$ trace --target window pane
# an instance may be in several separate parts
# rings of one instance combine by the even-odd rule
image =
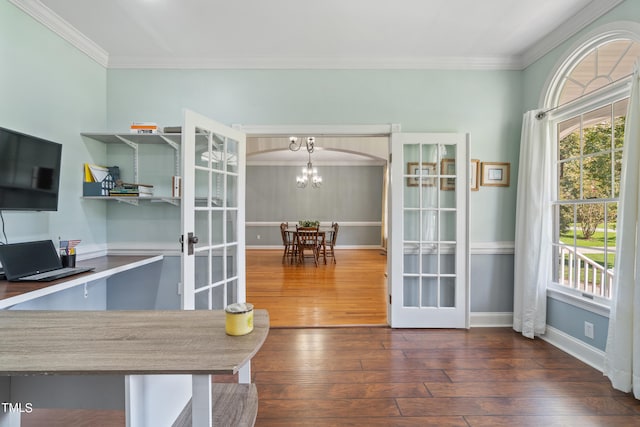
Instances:
[[[617,225],[618,203],[614,202],[615,203],[607,203],[607,219],[603,227],[606,232],[606,249],[610,252],[615,252],[617,244]],[[606,267],[611,268],[614,266],[611,264]]]
[[[419,294],[420,290],[419,287],[420,279],[417,277],[405,277],[403,285],[403,307],[419,307]]]
[[[558,158],[561,160],[579,156],[580,152],[580,125],[581,121],[579,116],[559,123],[557,127],[558,131]]]
[[[422,274],[438,274],[438,270],[437,255],[431,254],[426,254],[422,256]]]
[[[438,146],[434,144],[426,144],[422,146],[422,161],[425,162],[433,163],[437,166],[439,164],[438,151]]]
[[[576,205],[576,237],[578,246],[585,246],[589,247],[594,246],[602,246],[603,243],[601,237],[603,232],[599,231],[604,223],[604,203],[585,203]]]
[[[611,116],[612,114],[611,105],[609,105],[588,113],[583,116],[583,135],[584,143],[583,154],[586,155],[611,150],[611,141],[612,137],[611,130]]]
[[[443,274],[456,274],[455,263],[456,259],[454,251],[455,251],[455,245],[452,245],[452,249],[447,251],[447,253],[440,256],[440,272]]]
[[[417,144],[405,144],[403,147],[403,156],[406,162],[418,162],[420,161],[419,154],[419,145]]]
[[[404,272],[408,274],[415,274],[419,272],[419,255],[409,254],[405,254],[403,258],[404,260]]]
[[[603,155],[598,155],[586,158],[584,161],[582,183],[583,181],[583,199],[608,198],[612,196],[611,177],[612,170],[611,167],[611,154],[608,153]]]
[[[581,197],[580,168],[580,164],[579,160],[571,160],[559,164],[559,169],[558,173],[559,181],[559,188],[558,195],[560,200],[577,200]]]
[[[205,310],[210,309],[209,304],[210,306],[210,294],[209,290],[204,290],[195,294],[195,298],[194,305],[196,310]]]
[[[562,205],[558,206],[559,234],[559,243],[570,245],[574,244],[575,231],[574,222],[574,209],[572,205]]]
[[[440,295],[440,307],[455,307],[455,278],[451,277],[442,277],[440,281],[441,282]]]
[[[440,232],[439,241],[456,241],[456,211],[440,211]]]
[[[405,241],[419,241],[420,223],[420,211],[404,211],[404,235],[403,237]]]
[[[614,272],[616,261],[615,253],[607,253],[607,265],[605,273],[603,297],[607,298],[611,298],[613,294],[613,282]]]
[[[422,292],[421,307],[438,307],[438,277],[424,277],[422,280]]]
[[[614,168],[613,197],[617,198],[619,197],[621,177],[622,157],[622,151],[614,151],[614,157],[615,161]]]
[[[554,277],[554,281],[562,285],[569,285],[568,279],[569,263],[568,254],[571,252],[568,248],[561,246],[556,248],[554,252],[555,262],[555,270],[556,276]]]

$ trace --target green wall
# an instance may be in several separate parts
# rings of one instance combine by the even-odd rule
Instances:
[[[180,125],[184,106],[227,124],[263,125],[316,124],[377,124],[400,123],[404,132],[469,132],[471,141],[470,156],[481,160],[512,162],[510,188],[483,188],[471,195],[471,242],[513,241],[515,218],[515,194],[522,110],[522,72],[512,71],[380,70],[144,70],[113,69],[108,71],[108,125],[110,130],[126,130],[131,121],[155,121],[161,126]],[[117,238],[127,238],[120,220]],[[139,225],[133,217],[130,227],[133,231]],[[110,213],[122,207],[110,207]]]
[[[89,161],[92,155],[100,156],[104,148],[85,146],[79,134],[81,130],[103,128],[106,118],[106,70],[43,26],[6,1],[0,1],[0,126],[54,141],[63,144],[59,204],[58,212],[4,212],[5,229],[9,242],[37,239],[80,238],[84,241],[80,249],[103,245],[106,239],[105,210],[103,206],[86,204],[80,199],[82,174],[82,163]]]

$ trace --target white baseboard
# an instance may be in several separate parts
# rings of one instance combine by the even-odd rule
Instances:
[[[470,312],[470,323],[471,327],[512,327],[513,323],[513,312]]]
[[[547,325],[545,334],[539,337],[565,352],[598,370],[603,373],[604,367],[605,352],[589,345],[580,340],[565,333],[557,329]]]

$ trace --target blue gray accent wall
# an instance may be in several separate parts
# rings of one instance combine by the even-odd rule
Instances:
[[[513,259],[513,255],[509,254],[492,255],[480,254],[471,255],[470,270],[470,312],[490,312],[509,313],[513,312],[513,274],[514,268]]]
[[[591,346],[603,351],[605,350],[608,331],[609,320],[608,317],[600,315],[565,302],[549,297],[547,300],[547,325],[555,328]],[[592,339],[585,336],[584,331],[584,324],[586,321],[594,325],[594,338]]]
[[[348,246],[381,246],[382,195],[384,166],[317,166],[323,178],[322,188],[297,188],[295,179],[300,173],[300,167],[286,166],[247,166],[246,212],[246,220],[248,224],[246,232],[246,241],[248,246],[278,246],[282,244],[278,223],[288,221],[292,227],[298,220],[316,220],[329,224],[335,221],[342,225],[339,234],[339,245]],[[365,227],[348,227],[349,222],[379,224]]]

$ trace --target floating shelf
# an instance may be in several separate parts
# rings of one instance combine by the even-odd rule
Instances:
[[[156,202],[154,203],[162,202],[171,204],[177,206],[180,204],[181,199],[173,197],[163,197],[159,196],[147,197],[125,196],[126,197],[110,196],[83,196],[83,199],[92,200],[113,200],[137,206],[141,200],[143,201]]]

